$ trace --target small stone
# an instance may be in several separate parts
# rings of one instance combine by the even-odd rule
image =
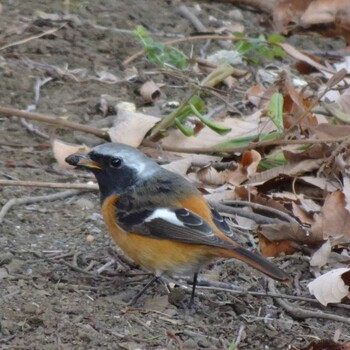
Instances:
[[[86,240],[88,243],[92,243],[95,239],[96,238],[92,235],[88,235],[86,236]]]
[[[239,10],[239,9],[235,9],[230,11],[229,12],[228,14],[230,18],[236,21],[243,21],[244,17],[243,16],[242,11]]]
[[[0,266],[9,264],[12,260],[14,256],[12,253],[8,252],[6,253],[0,254]]]
[[[186,349],[197,349],[198,347],[197,343],[192,339],[187,339],[187,340],[183,342],[183,348]]]
[[[8,275],[8,273],[6,269],[4,268],[0,268],[0,280],[6,278]]]
[[[83,210],[90,210],[94,208],[95,206],[95,204],[91,201],[89,199],[83,198],[79,198],[76,202],[76,206],[79,208]]]

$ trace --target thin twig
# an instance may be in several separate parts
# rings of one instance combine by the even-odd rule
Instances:
[[[47,195],[31,197],[15,198],[10,199],[2,208],[0,212],[0,224],[2,223],[4,218],[7,213],[13,206],[39,202],[44,201],[53,201],[73,196],[81,192],[82,191],[76,190],[67,190],[67,191],[55,193]]]
[[[10,117],[15,116],[31,120],[33,120],[50,124],[55,125],[62,128],[66,128],[80,131],[92,134],[96,136],[105,140],[110,141],[108,133],[101,130],[101,129],[91,126],[78,123],[66,120],[66,119],[49,116],[44,114],[38,113],[29,112],[17,109],[0,106],[0,114]]]
[[[208,30],[207,28],[191,10],[185,5],[180,5],[178,12],[190,22],[198,32],[207,32]]]
[[[166,331],[167,336],[175,340],[178,345],[179,350],[184,350],[184,347],[182,342],[180,338],[173,332],[169,330]]]
[[[208,280],[202,277],[195,288],[202,289],[218,291],[225,291],[235,295],[251,295],[257,297],[271,297],[281,299],[286,299],[307,302],[317,304],[319,305],[319,302],[315,299],[299,296],[278,293],[275,288],[274,292],[260,292],[252,291],[248,290],[238,289],[232,284],[224,282]],[[342,304],[334,304],[332,306],[350,310],[350,305]],[[188,279],[187,283],[192,284],[192,279]],[[187,288],[187,285],[182,285],[180,281],[178,284]]]
[[[341,142],[349,137],[348,135],[346,136],[336,137],[332,138],[318,139],[309,139],[287,140],[283,140],[279,139],[257,142],[252,142],[244,146],[230,147],[221,147],[217,146],[205,147],[177,147],[162,145],[160,144],[161,148],[166,151],[182,153],[195,153],[202,154],[225,153],[229,153],[242,152],[246,150],[255,149],[260,147],[264,147],[280,145],[290,145],[313,144],[332,143]],[[142,142],[144,146],[155,148],[159,148],[159,144],[146,140]]]
[[[20,45],[36,39],[40,38],[44,36],[53,34],[54,33],[63,28],[66,24],[66,22],[59,27],[57,28],[53,28],[42,33],[32,36],[29,37],[0,47],[0,51],[4,50],[8,48]]]
[[[294,221],[294,218],[288,214],[280,210],[270,207],[256,203],[247,201],[231,200],[224,200],[221,204],[226,204],[232,206],[248,206],[254,209],[272,213],[273,214],[278,216],[283,219],[287,221],[287,222]]]
[[[320,310],[317,311],[309,310],[297,307],[279,298],[275,301],[293,317],[298,319],[313,318],[318,318],[331,320],[339,322],[350,325],[350,318],[324,312]],[[272,294],[277,292],[274,285],[274,283],[271,279],[268,284],[269,290]]]
[[[251,211],[240,208],[236,208],[217,202],[210,202],[213,207],[219,211],[223,213],[226,213],[236,215],[254,220],[257,224],[276,224],[281,223],[281,220],[279,219],[272,218],[255,213]]]
[[[98,185],[96,184],[73,183],[62,183],[48,182],[32,181],[10,180],[4,180],[0,179],[0,186],[16,186],[31,187],[48,188],[65,189],[69,189],[92,190],[98,190]]]

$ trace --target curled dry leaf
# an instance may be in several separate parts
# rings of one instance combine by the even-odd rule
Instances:
[[[240,163],[242,167],[246,169],[247,176],[248,178],[256,173],[259,164],[261,160],[261,156],[260,153],[254,150],[250,150],[252,151],[245,151],[242,156]]]
[[[205,184],[210,185],[221,185],[225,183],[226,181],[225,174],[227,170],[220,172],[218,171],[213,167],[209,165],[209,166],[203,168],[197,171],[196,175],[197,175],[198,180],[199,180]]]
[[[158,86],[154,81],[150,80],[149,80],[142,85],[140,89],[140,94],[144,101],[147,103],[153,102],[159,98],[161,94],[160,90]]]
[[[197,178],[202,182],[209,185],[221,185],[227,183],[234,185],[239,185],[248,179],[250,175],[254,174],[258,167],[261,157],[259,153],[254,150],[244,152],[240,161],[237,165],[232,162],[225,170],[220,172],[211,166],[205,167],[201,169],[197,172]]]
[[[118,114],[114,122],[114,126],[108,130],[108,133],[112,142],[118,142],[127,144],[134,147],[138,147],[140,145],[148,131],[161,119],[150,115],[119,108],[118,110]]]
[[[342,277],[350,272],[350,268],[341,268],[332,270],[323,275],[320,276],[313,281],[308,284],[309,292],[316,297],[316,298],[322,305],[327,306],[328,303],[337,303],[341,302],[343,298],[350,296],[349,289],[349,285],[345,283]]]
[[[261,107],[262,98],[266,90],[264,86],[260,84],[259,84],[251,86],[245,93],[245,98],[256,107]]]
[[[84,153],[88,153],[90,149],[85,145],[80,145],[67,143],[63,141],[57,139],[53,139],[51,142],[52,151],[55,158],[59,166],[66,168],[74,168],[74,166],[72,166],[66,163],[65,160],[68,156],[72,154],[77,152]]]

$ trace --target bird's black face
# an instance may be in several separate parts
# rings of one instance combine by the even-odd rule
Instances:
[[[67,163],[78,167],[87,169],[93,172],[98,182],[101,195],[101,202],[107,197],[113,194],[121,194],[134,185],[135,185],[139,178],[137,168],[130,166],[125,158],[125,154],[116,152],[112,153],[100,152],[94,149],[88,154],[75,153],[66,158]]]

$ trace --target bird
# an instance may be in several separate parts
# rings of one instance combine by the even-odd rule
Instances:
[[[133,305],[147,288],[162,276],[169,275],[180,275],[193,276],[192,291],[189,306],[194,304],[195,292],[199,270],[215,258],[234,258],[242,261],[273,279],[283,282],[289,281],[289,275],[258,253],[254,253],[238,244],[233,238],[233,233],[228,224],[215,208],[214,210],[195,186],[182,176],[164,168],[136,148],[120,143],[105,143],[92,148],[88,154],[74,153],[66,158],[67,164],[90,170],[95,176],[99,186],[102,215],[108,231],[116,243],[134,262],[153,274],[152,278],[132,300]]]

